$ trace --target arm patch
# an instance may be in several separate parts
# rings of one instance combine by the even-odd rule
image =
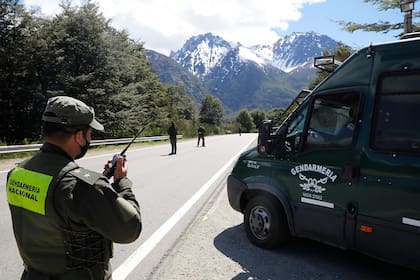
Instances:
[[[91,186],[95,185],[95,184],[102,175],[99,173],[91,171],[88,170],[80,167],[69,172],[71,174],[78,179],[79,179],[84,182]]]

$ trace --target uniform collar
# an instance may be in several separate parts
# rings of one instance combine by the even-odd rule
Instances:
[[[43,152],[59,154],[64,156],[73,161],[74,159],[69,156],[62,148],[56,145],[51,143],[45,142],[40,149]]]

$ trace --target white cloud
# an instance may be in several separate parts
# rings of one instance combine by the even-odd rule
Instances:
[[[114,27],[127,30],[132,38],[144,42],[146,47],[167,54],[172,50],[178,50],[189,37],[196,35],[211,32],[233,42],[240,42],[246,46],[263,43],[273,43],[278,37],[274,30],[287,30],[289,22],[299,20],[302,15],[300,11],[304,5],[325,2],[325,0],[211,0],[96,0],[104,16],[110,19]],[[38,6],[44,14],[53,15],[60,11],[59,0],[24,0],[26,6]],[[74,4],[79,5],[84,0],[76,0]]]
[[[40,9],[43,15],[53,16],[61,11],[60,4],[59,6],[60,1],[56,0],[23,0],[24,5],[28,8],[35,9]],[[76,5],[80,6],[82,0],[72,0],[74,5]]]

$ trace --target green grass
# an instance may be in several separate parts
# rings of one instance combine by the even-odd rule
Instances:
[[[0,154],[0,162],[6,160],[13,159],[17,159],[30,157],[38,152],[36,151],[33,151],[29,152],[20,152],[4,154]]]

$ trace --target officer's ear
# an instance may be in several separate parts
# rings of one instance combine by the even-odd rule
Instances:
[[[83,146],[85,143],[84,133],[83,130],[78,130],[73,134],[74,140],[80,145],[78,146]]]

